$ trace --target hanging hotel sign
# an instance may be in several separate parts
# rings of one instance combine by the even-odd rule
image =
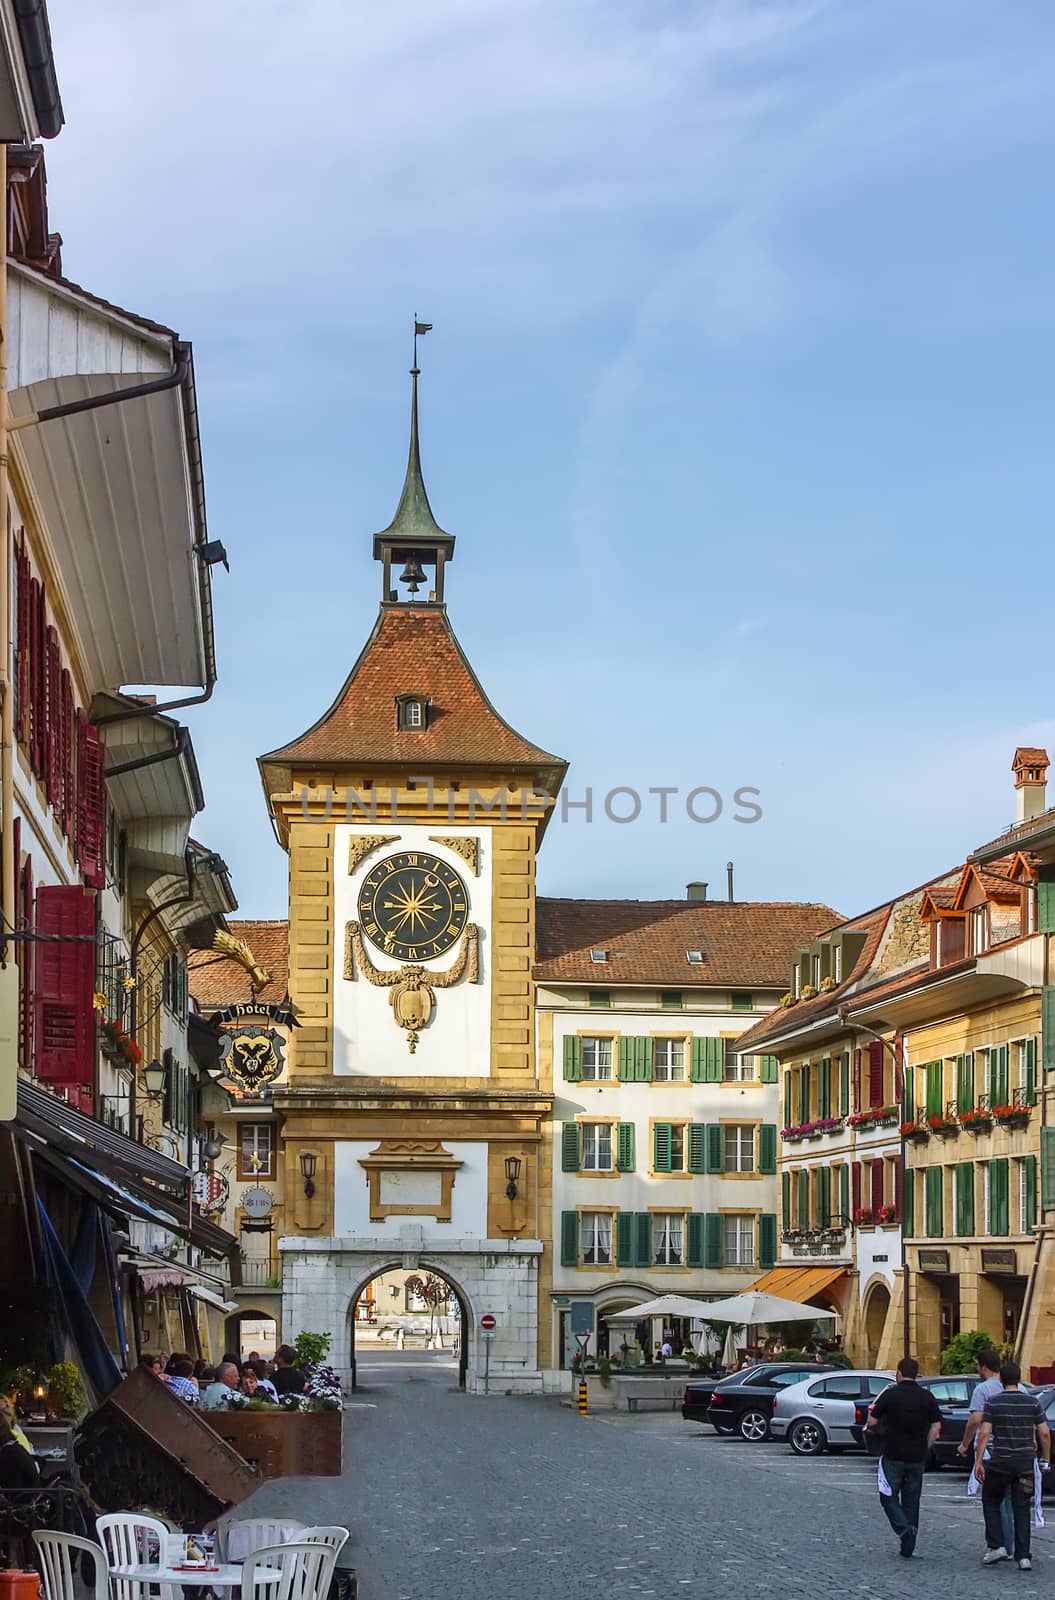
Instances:
[[[256,1220],[261,1220],[270,1215],[274,1205],[274,1197],[271,1192],[259,1186],[254,1186],[244,1191],[241,1197],[241,1206],[247,1217]]]
[[[277,1026],[297,1026],[297,1020],[292,1003],[288,999],[280,1003],[268,1004],[252,1001],[232,1004],[209,1014],[211,1022],[222,1024],[236,1022],[251,1018],[257,1018],[263,1021],[268,1021]]]
[[[260,1096],[268,1084],[280,1075],[284,1064],[285,1039],[273,1029],[247,1025],[229,1031],[221,1037],[220,1066],[222,1074],[247,1096]]]

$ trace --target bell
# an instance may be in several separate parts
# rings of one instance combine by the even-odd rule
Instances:
[[[416,557],[412,556],[407,559],[399,581],[407,586],[411,593],[416,593],[421,585],[425,580],[425,575],[421,565]]]

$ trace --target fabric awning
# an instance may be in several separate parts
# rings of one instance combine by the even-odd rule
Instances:
[[[15,1127],[24,1127],[44,1140],[47,1145],[112,1175],[121,1183],[151,1199],[145,1179],[174,1195],[185,1195],[190,1176],[188,1168],[73,1108],[21,1077],[18,1083],[18,1111]]]
[[[201,1285],[191,1285],[189,1293],[226,1313],[238,1310],[238,1303],[225,1300],[219,1295]]]
[[[845,1277],[846,1270],[845,1266],[831,1267],[789,1265],[773,1268],[750,1287],[753,1291],[778,1295],[801,1303],[821,1294],[838,1280]]]

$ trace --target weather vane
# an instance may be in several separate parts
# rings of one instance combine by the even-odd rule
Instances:
[[[418,372],[417,341],[419,336],[423,336],[432,330],[433,324],[425,322],[418,321],[415,312],[414,327],[414,339],[413,366],[412,370],[415,374]]]

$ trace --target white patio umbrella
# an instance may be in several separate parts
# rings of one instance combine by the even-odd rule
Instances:
[[[735,1325],[730,1324],[727,1333],[721,1356],[722,1365],[727,1369],[732,1369],[737,1363],[737,1330]]]
[[[710,1308],[707,1302],[673,1294],[668,1294],[617,1312],[604,1314],[608,1322],[634,1322],[653,1317],[684,1317],[700,1319],[710,1317]]]
[[[757,1326],[802,1321],[812,1321],[836,1318],[836,1312],[788,1300],[761,1291],[748,1291],[738,1295],[706,1304],[701,1314],[709,1321],[725,1322],[750,1328]]]

